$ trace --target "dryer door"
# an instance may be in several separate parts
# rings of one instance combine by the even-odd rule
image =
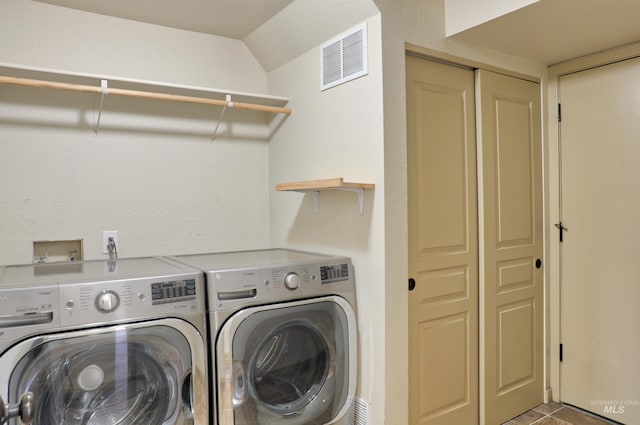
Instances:
[[[333,423],[345,414],[355,390],[356,351],[355,342],[355,316],[349,304],[341,297],[332,297],[245,309],[235,314],[224,325],[217,343],[218,375],[219,389],[219,425],[269,424],[304,425],[315,424],[319,425]]]
[[[164,320],[175,325],[147,324],[127,325],[62,334],[42,336],[23,341],[0,357],[2,369],[11,371],[7,382],[9,401],[14,403],[20,394],[29,391],[35,395],[33,424],[88,425],[117,424],[140,424],[151,425],[192,423],[193,416],[192,387],[192,371],[200,368],[193,365],[192,347],[185,333],[198,333],[190,325],[177,320]],[[175,324],[182,328],[186,332],[179,331]]]

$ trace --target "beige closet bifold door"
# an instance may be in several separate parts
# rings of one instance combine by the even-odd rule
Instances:
[[[540,84],[488,72],[471,70],[407,56],[408,199],[409,215],[409,273],[415,287],[409,294],[409,351],[410,425],[469,424],[497,425],[541,403],[543,398],[543,319],[542,226],[542,175],[541,171]]]
[[[563,346],[563,359],[561,363],[560,400],[629,425],[640,424],[640,131],[640,59],[636,58],[564,76],[559,81],[562,110],[561,132],[562,172],[562,220],[568,229],[562,242],[561,311],[561,338]]]
[[[541,260],[543,252],[541,146],[540,84],[482,70],[476,72],[477,113],[480,178],[480,287],[480,323],[481,413],[484,425],[497,425],[543,402],[543,276]]]
[[[409,293],[409,355],[410,425],[427,425],[476,424],[478,420],[478,271],[474,81],[473,71],[407,56],[408,193],[409,213],[409,274],[415,281],[415,289]]]

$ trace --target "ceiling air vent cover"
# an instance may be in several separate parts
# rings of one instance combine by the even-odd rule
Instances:
[[[325,90],[367,74],[368,73],[367,46],[367,27],[365,23],[353,29],[322,45],[321,50],[321,90]]]

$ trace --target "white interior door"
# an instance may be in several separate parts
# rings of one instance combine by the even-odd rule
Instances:
[[[561,321],[562,360],[561,365],[561,397],[562,401],[627,424],[640,424],[640,280],[640,95],[640,59],[636,58],[560,77],[559,84],[562,108],[561,131],[561,218],[567,229],[562,242]]]

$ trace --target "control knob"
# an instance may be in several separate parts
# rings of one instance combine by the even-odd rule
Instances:
[[[290,272],[285,275],[284,279],[284,283],[287,288],[291,290],[295,290],[299,287],[302,282],[302,280],[298,274],[294,272]]]
[[[118,294],[116,292],[109,290],[105,290],[100,293],[96,298],[95,303],[96,308],[100,311],[104,313],[110,313],[114,311],[119,307],[120,301]]]

